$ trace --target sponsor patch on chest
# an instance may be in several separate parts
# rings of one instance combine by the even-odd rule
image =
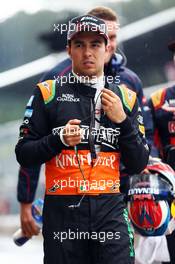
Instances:
[[[66,93],[67,94],[62,93],[64,94],[61,94],[61,96],[57,97],[57,101],[66,102],[80,102],[80,98],[75,97],[74,94],[70,94]]]

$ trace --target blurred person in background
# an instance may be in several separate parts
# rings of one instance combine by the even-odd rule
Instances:
[[[151,94],[149,102],[149,107],[150,107],[153,119],[153,131],[154,141],[155,145],[159,151],[159,156],[163,161],[167,163],[175,170],[175,85],[167,88],[163,88]],[[172,51],[174,59],[175,59],[175,40],[168,45],[169,50]]]
[[[97,7],[88,12],[88,15],[92,15],[104,20],[109,28],[108,32],[109,40],[109,50],[107,55],[105,59],[105,63],[104,72],[105,76],[111,76],[115,80],[117,85],[123,85],[132,90],[136,92],[138,100],[143,110],[143,104],[145,101],[143,94],[142,83],[138,76],[131,70],[126,67],[126,57],[122,54],[116,52],[117,48],[117,32],[119,25],[119,21],[117,16],[115,12],[111,9],[107,7]],[[23,230],[31,229],[33,233],[37,231],[36,225],[32,217],[31,212],[31,204],[34,199],[38,182],[39,174],[40,170],[40,166],[33,166],[35,167],[27,168],[21,167],[19,172],[17,193],[18,199],[20,203],[20,207],[21,225]],[[72,63],[70,58],[67,58],[56,66],[42,77],[41,81],[50,80],[54,79],[59,83],[60,77],[69,75],[72,69]],[[143,112],[146,130],[146,134],[148,134],[150,130],[151,126],[147,113]],[[127,181],[127,177],[123,177],[123,182]]]
[[[130,264],[134,263],[133,235],[131,231],[122,194],[116,184],[119,180],[120,154],[127,169],[132,173],[138,173],[144,169],[148,160],[149,150],[144,137],[141,110],[137,102],[136,93],[125,87],[121,88],[108,82],[104,77],[104,69],[105,57],[108,53],[108,38],[107,31],[100,26],[105,26],[104,21],[89,14],[72,19],[71,23],[75,25],[77,29],[68,31],[68,53],[72,60],[72,72],[68,75],[72,77],[73,82],[68,82],[60,86],[56,81],[52,80],[39,83],[32,98],[27,105],[23,123],[20,129],[20,137],[16,147],[16,154],[18,162],[23,166],[32,166],[46,162],[46,190],[43,214],[44,264],[59,263],[83,263],[120,264],[125,263]],[[75,236],[80,232],[86,234],[86,239],[77,238],[73,239],[68,237],[61,241],[61,233],[68,234],[69,229]],[[87,238],[87,234],[103,234],[107,235],[104,243],[98,238]],[[100,180],[112,181],[112,186],[100,184]],[[88,128],[82,136],[80,126]],[[100,133],[101,128],[107,133],[107,137]],[[25,235],[30,236],[32,230],[26,230]],[[113,237],[117,231],[120,233],[120,238]],[[108,238],[109,231],[113,236]],[[89,188],[81,188],[88,187],[86,182],[90,183]],[[59,185],[64,181],[64,187]],[[95,24],[98,29],[93,30]],[[68,184],[71,177],[71,186]],[[89,77],[82,81],[83,77]],[[74,157],[78,157],[76,163]],[[116,134],[119,128],[120,133]],[[69,159],[64,163],[65,158]],[[59,235],[55,237],[55,232]]]
[[[149,102],[149,107],[150,107],[153,119],[154,137],[154,141],[155,145],[159,152],[159,156],[163,161],[167,163],[175,170],[175,84],[174,86],[160,89],[151,94]],[[171,233],[173,234],[167,236],[168,247],[171,261],[166,263],[175,263],[175,232]],[[173,58],[175,63],[175,38],[168,46],[169,50],[173,53]]]

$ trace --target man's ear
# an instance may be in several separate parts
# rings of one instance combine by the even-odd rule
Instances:
[[[105,62],[107,58],[108,58],[110,49],[110,45],[108,44],[109,45],[105,45]]]
[[[70,57],[71,57],[71,46],[68,44],[66,47],[67,52]]]
[[[105,52],[109,52],[110,46],[110,44],[107,44],[105,47]]]

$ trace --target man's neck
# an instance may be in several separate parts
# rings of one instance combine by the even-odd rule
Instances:
[[[91,86],[95,88],[102,87],[104,87],[104,76],[103,72],[100,76],[95,76],[91,77],[87,76],[81,76],[77,75],[72,69],[72,72],[73,74],[80,83],[83,83],[87,85]]]

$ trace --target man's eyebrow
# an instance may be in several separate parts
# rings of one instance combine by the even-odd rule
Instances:
[[[95,40],[91,41],[91,43],[100,43],[104,42],[100,39]]]
[[[80,44],[85,43],[81,40],[77,40],[79,39],[75,40],[74,41],[75,44]]]
[[[89,42],[92,44],[100,43],[104,42],[100,39],[96,39]],[[86,42],[86,41],[81,40],[77,39],[75,41],[74,39],[74,44],[82,44]]]

